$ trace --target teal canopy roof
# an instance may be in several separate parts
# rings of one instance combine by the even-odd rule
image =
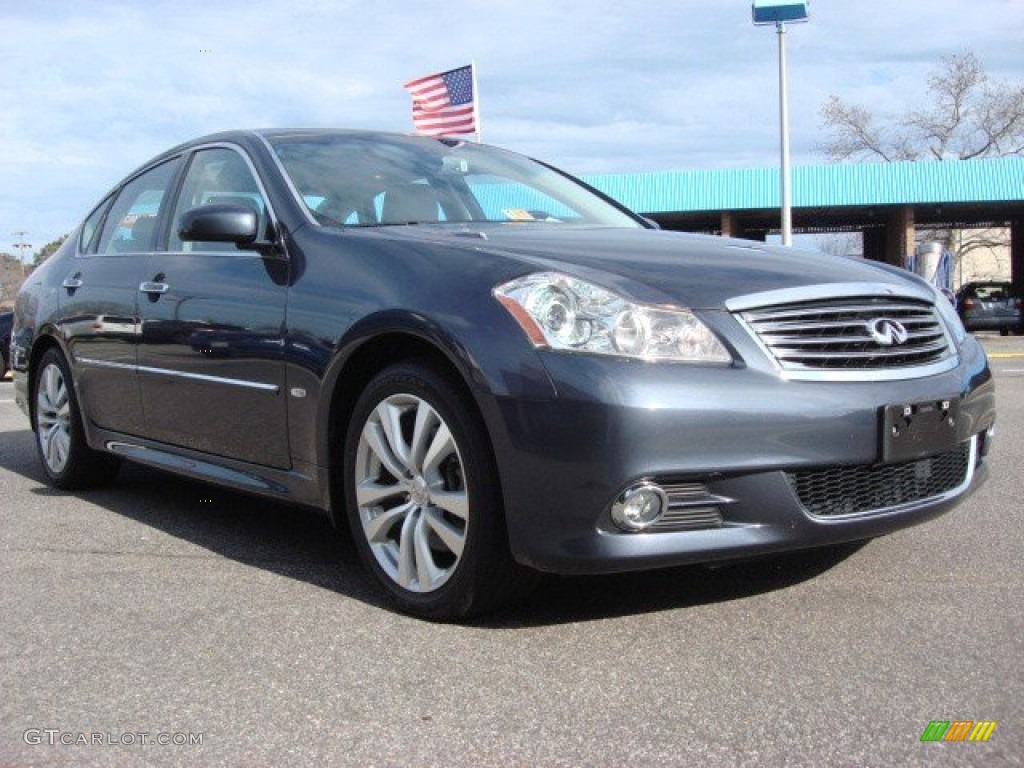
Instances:
[[[932,203],[1018,202],[1024,200],[1024,157],[1006,157],[992,159],[878,163],[856,163],[793,167],[792,172],[792,204],[794,208],[827,208],[849,206],[909,205]],[[582,176],[585,181],[634,210],[645,213],[697,211],[735,211],[777,208],[779,204],[779,169],[754,169],[693,170]]]

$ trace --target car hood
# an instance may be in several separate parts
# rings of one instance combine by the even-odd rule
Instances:
[[[657,230],[559,228],[541,223],[460,229],[442,226],[412,226],[385,230],[394,238],[469,248],[481,255],[520,261],[523,273],[553,269],[584,279],[645,303],[681,305],[699,309],[741,308],[740,297],[782,291],[794,293],[779,300],[807,299],[830,295],[829,285],[867,283],[889,290],[930,300],[932,294],[908,273],[876,263],[750,241]]]

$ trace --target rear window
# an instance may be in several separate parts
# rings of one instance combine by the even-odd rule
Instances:
[[[1010,296],[1010,284],[990,284],[977,286],[974,291],[974,295],[981,300],[1004,300]]]

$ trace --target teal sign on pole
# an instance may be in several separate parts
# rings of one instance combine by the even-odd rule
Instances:
[[[753,0],[753,20],[755,24],[771,24],[803,21],[807,20],[809,13],[808,8],[809,2],[792,2],[788,0]]]

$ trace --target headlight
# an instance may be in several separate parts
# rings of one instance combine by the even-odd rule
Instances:
[[[637,304],[591,283],[555,272],[545,272],[530,275],[498,286],[493,290],[494,295],[515,319],[535,346],[557,350],[581,352],[652,360],[727,363],[731,362],[731,357],[719,340],[693,313],[686,309],[671,309]]]

